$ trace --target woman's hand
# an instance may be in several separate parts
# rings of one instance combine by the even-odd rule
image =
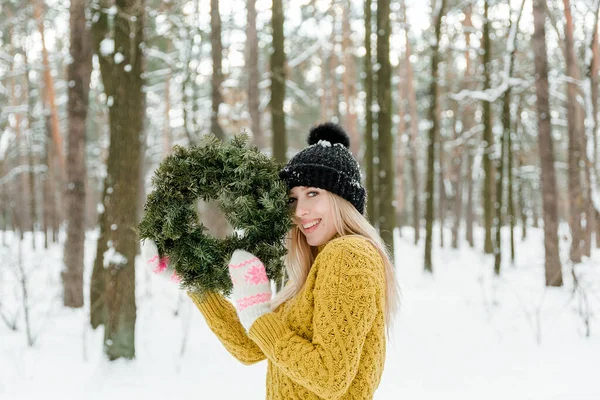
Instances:
[[[229,272],[233,286],[232,298],[239,318],[246,331],[249,331],[254,321],[261,316],[271,311],[270,308],[270,302],[272,294],[271,285],[266,273],[264,265],[257,257],[250,253],[243,250],[235,250],[229,262]]]

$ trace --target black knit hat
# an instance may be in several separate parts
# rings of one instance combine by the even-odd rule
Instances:
[[[359,164],[353,157],[349,149],[350,139],[342,127],[333,123],[324,123],[311,128],[308,138],[309,146],[295,155],[280,172],[279,177],[286,182],[290,190],[297,186],[303,186],[321,188],[337,195],[349,201],[360,213],[364,214],[366,191],[362,184]]]

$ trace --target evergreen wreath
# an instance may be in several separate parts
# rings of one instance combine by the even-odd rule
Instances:
[[[275,280],[281,279],[283,270],[283,257],[286,253],[284,239],[291,226],[286,184],[278,177],[279,167],[274,160],[262,153],[255,147],[249,147],[247,134],[238,134],[228,144],[211,135],[206,135],[199,146],[189,147],[175,146],[173,153],[164,159],[155,172],[152,182],[154,188],[147,198],[144,208],[144,215],[137,229],[140,240],[151,239],[156,243],[160,257],[167,256],[169,268],[174,269],[183,288],[200,292],[212,291],[230,295],[232,288],[227,263],[235,249],[243,249],[252,253],[263,261],[269,278]],[[226,219],[234,229],[234,233],[223,239],[218,239],[206,233],[207,229],[198,218],[196,207],[198,199],[216,200]]]

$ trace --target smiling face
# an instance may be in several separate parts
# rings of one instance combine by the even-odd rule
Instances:
[[[336,234],[336,229],[333,222],[333,213],[329,197],[326,191],[322,189],[311,187],[298,186],[289,191],[289,202],[292,212],[294,222],[305,236],[309,245],[316,247],[326,243]]]

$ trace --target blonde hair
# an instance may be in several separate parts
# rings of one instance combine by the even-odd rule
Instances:
[[[362,214],[348,201],[328,191],[324,191],[328,196],[332,210],[334,225],[339,236],[360,236],[367,240],[377,249],[381,256],[384,263],[386,284],[384,317],[387,331],[389,338],[395,316],[400,304],[400,291],[391,257],[385,244],[376,230]],[[271,299],[271,309],[274,310],[286,301],[294,297],[304,285],[317,254],[317,248],[309,245],[304,235],[296,225],[290,231],[287,238],[287,246],[288,252],[285,260],[286,272],[290,282]]]

